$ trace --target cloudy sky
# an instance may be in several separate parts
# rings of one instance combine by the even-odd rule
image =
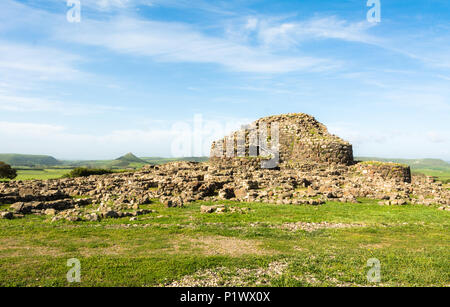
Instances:
[[[193,154],[207,154],[209,140],[243,124],[264,116],[292,112],[310,113],[327,126],[330,131],[353,143],[355,155],[389,157],[450,159],[450,4],[448,0],[381,0],[381,22],[368,22],[366,0],[278,0],[274,1],[250,0],[233,1],[187,0],[81,0],[81,22],[69,22],[67,14],[70,9],[66,0],[0,0],[0,152],[40,154],[49,154],[61,159],[93,159],[114,158],[130,151],[140,156],[172,156],[177,143],[202,131],[203,150],[192,149]]]

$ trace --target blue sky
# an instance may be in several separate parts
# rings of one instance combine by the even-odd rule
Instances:
[[[450,159],[450,3],[446,0],[381,0],[381,23],[369,23],[366,18],[368,8],[365,0],[335,1],[269,1],[81,0],[81,23],[69,23],[65,17],[69,8],[65,0],[1,0],[0,8],[0,152],[50,154],[62,159],[100,159],[113,158],[130,151],[140,156],[174,156],[173,143],[194,130],[194,116],[202,118],[202,153],[206,154],[211,140],[243,124],[264,116],[292,112],[304,112],[314,116],[336,134],[353,143],[355,155],[389,157]]]

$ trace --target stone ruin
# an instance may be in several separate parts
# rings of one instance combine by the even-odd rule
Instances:
[[[8,209],[0,211],[0,218],[10,219],[32,214],[48,216],[51,221],[65,220],[70,221],[96,221],[106,218],[123,218],[136,219],[140,216],[158,212],[142,205],[150,206],[157,200],[169,207],[180,207],[196,201],[217,201],[218,205],[210,208],[203,206],[200,211],[207,213],[239,212],[243,214],[248,211],[241,208],[228,208],[219,201],[228,200],[243,202],[301,205],[319,205],[329,201],[358,203],[358,198],[377,199],[380,205],[399,205],[410,204],[431,205],[443,210],[450,210],[450,190],[440,183],[424,176],[412,176],[408,166],[393,163],[353,161],[352,145],[328,133],[326,127],[307,114],[287,114],[263,118],[248,127],[212,144],[210,161],[202,163],[190,162],[173,162],[162,165],[149,165],[135,172],[114,173],[108,175],[58,179],[0,182],[0,205],[10,205]],[[269,160],[277,161],[275,167],[266,167]]]
[[[294,168],[306,164],[316,163],[317,164],[338,164],[349,165],[353,163],[353,156],[352,145],[338,137],[329,133],[326,127],[311,116],[303,113],[296,113],[273,116],[262,118],[221,140],[217,141],[212,144],[211,153],[211,158],[236,157],[252,157],[250,156],[262,157],[270,155],[271,149],[278,151],[280,167]],[[239,139],[245,138],[241,143],[245,145],[241,151],[238,147]],[[273,127],[277,127],[278,137],[271,131]],[[278,144],[274,144],[275,139]]]
[[[309,170],[336,165],[352,166],[357,174],[386,179],[396,178],[405,182],[411,182],[410,167],[392,163],[358,163],[354,161],[352,145],[337,136],[329,133],[326,127],[310,115],[302,113],[291,113],[280,115],[264,117],[220,140],[213,142],[210,157],[212,162],[223,166],[235,164],[240,161],[243,165],[254,159],[261,162],[261,168],[268,168]],[[276,160],[276,164],[271,165],[275,167],[266,167],[265,162],[271,159]],[[272,128],[276,127],[275,134]]]

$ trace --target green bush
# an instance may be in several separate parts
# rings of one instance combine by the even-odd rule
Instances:
[[[17,171],[15,169],[11,168],[11,166],[5,163],[0,161],[0,178],[14,179],[17,175]]]
[[[67,177],[70,178],[81,177],[85,177],[93,175],[101,175],[110,174],[114,172],[112,170],[104,169],[84,168],[80,167],[74,169],[63,177]]]

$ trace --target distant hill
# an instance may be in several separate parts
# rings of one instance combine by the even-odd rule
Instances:
[[[197,162],[205,162],[209,160],[209,157],[189,157],[173,158],[153,157],[142,157],[141,159],[153,164],[162,164],[170,162],[182,161]]]
[[[129,153],[114,160],[87,160],[69,161],[71,160],[61,161],[64,166],[102,168],[120,169],[127,168],[133,168],[137,169],[145,165],[152,164],[162,164],[170,162],[181,161],[203,162],[208,161],[209,157],[192,157],[174,158],[152,157],[138,157],[131,153]]]
[[[110,163],[111,168],[139,168],[145,165],[150,163],[146,161],[139,158],[132,153],[127,153],[127,154],[118,158]]]
[[[25,166],[29,167],[40,166],[56,166],[61,164],[61,162],[51,156],[45,155],[37,155],[15,154],[0,154],[0,161],[2,161],[13,166]]]
[[[147,163],[147,162],[137,157],[132,153],[127,153],[127,154],[116,159],[116,161],[124,161],[132,163],[132,162],[141,163]]]

